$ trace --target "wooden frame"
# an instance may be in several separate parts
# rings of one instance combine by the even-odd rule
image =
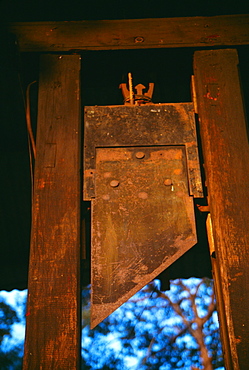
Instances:
[[[249,332],[248,328],[249,316],[248,306],[249,298],[249,291],[248,287],[249,275],[248,263],[249,259],[248,249],[249,239],[249,150],[244,109],[238,71],[238,57],[236,49],[226,49],[222,50],[200,51],[195,52],[194,61],[194,68],[198,110],[208,193],[208,199],[213,232],[212,236],[214,244],[213,260],[215,265],[213,269],[216,287],[219,314],[221,318],[223,340],[225,352],[226,369],[244,370],[248,367],[248,356]]]
[[[222,128],[227,135],[224,145],[217,154],[219,143],[207,123],[214,120],[213,125],[218,125],[216,115],[210,116],[205,107],[205,96],[208,92],[202,90],[205,83],[201,76],[202,67],[197,55],[195,65],[197,77],[197,92],[200,116],[204,123],[202,127],[202,137],[206,162],[205,166],[210,190],[210,203],[214,234],[214,241],[217,245],[217,259],[221,275],[221,296],[225,302],[224,309],[225,315],[224,324],[228,323],[229,343],[225,345],[228,369],[242,370],[247,368],[246,352],[249,334],[241,317],[247,317],[248,290],[246,284],[249,280],[247,264],[248,258],[244,242],[240,245],[234,240],[234,249],[230,249],[226,232],[223,236],[223,231],[230,225],[234,231],[232,238],[237,237],[247,240],[248,227],[244,227],[246,221],[242,214],[247,214],[245,199],[248,195],[248,188],[244,187],[242,193],[235,191],[236,185],[233,179],[238,175],[241,181],[245,173],[243,169],[248,168],[248,163],[237,173],[234,163],[221,161],[219,156],[229,148],[230,156],[235,156],[239,160],[242,146],[248,158],[248,144],[246,140],[245,124],[240,109],[240,132],[229,129],[231,118],[222,121]],[[234,15],[230,16],[156,19],[66,22],[14,23],[5,25],[9,33],[15,34],[21,52],[44,52],[73,53],[83,50],[103,50],[190,47],[212,47],[232,45],[249,45],[249,15]],[[73,275],[75,280],[70,294],[78,296],[75,300],[75,305],[68,307],[68,314],[72,316],[73,327],[75,332],[72,336],[72,345],[70,352],[66,350],[61,362],[56,362],[63,352],[51,362],[52,353],[57,353],[58,347],[53,341],[58,332],[48,329],[44,317],[51,312],[49,308],[43,317],[43,325],[49,336],[42,336],[43,350],[50,337],[50,345],[48,353],[43,359],[37,354],[41,353],[40,344],[32,345],[32,334],[41,336],[36,323],[40,300],[47,300],[47,307],[51,301],[54,305],[53,297],[46,295],[46,280],[37,289],[36,275],[37,247],[42,240],[42,234],[35,228],[41,227],[40,221],[44,222],[44,231],[49,226],[44,213],[35,208],[33,212],[33,241],[31,245],[31,271],[29,281],[31,299],[27,314],[27,334],[25,354],[24,369],[39,367],[49,369],[63,368],[78,369],[79,365],[79,320],[79,267],[78,228],[73,241],[74,259],[75,265]],[[52,248],[48,249],[46,258],[40,253],[38,260],[41,270],[54,268],[52,261],[56,259]],[[49,146],[49,157],[42,159],[41,166],[47,161],[52,164],[54,153],[53,139],[57,134],[54,126],[52,139],[48,136],[38,146],[38,152],[47,142]],[[226,175],[225,180],[229,191],[227,195],[220,185],[217,193],[217,183],[222,180],[218,170],[219,166],[225,166]],[[79,193],[79,172],[71,174],[70,180],[75,187],[71,201],[74,202]],[[224,99],[221,112],[229,111],[234,119],[237,119],[229,107],[233,102],[230,95],[227,103]],[[52,195],[48,194],[44,198],[40,197],[37,205],[42,209],[49,197],[53,205]],[[60,98],[55,92],[57,78],[50,87],[53,98]],[[36,188],[37,195],[41,190],[38,186],[48,186],[37,177]],[[78,226],[79,207],[78,203],[76,214],[71,214],[74,223]],[[59,176],[57,183],[63,197],[63,186]],[[231,210],[234,204],[237,212],[226,214],[227,206]],[[52,286],[60,291],[61,285],[51,281]],[[55,325],[60,324],[54,310],[53,317]],[[74,159],[79,154],[78,143],[75,147]],[[74,129],[79,130],[79,121],[76,120]],[[236,94],[240,94],[236,77],[236,82]],[[66,139],[64,135],[64,140],[60,145],[65,148]],[[213,201],[219,196],[221,197],[220,202]],[[240,301],[241,294],[245,297],[245,301]],[[219,224],[221,216],[224,229]],[[44,122],[48,119],[49,107]],[[226,242],[219,244],[222,237]],[[80,163],[76,161],[77,172]],[[61,337],[64,344],[69,343]],[[241,137],[244,145],[239,144]],[[242,247],[243,261],[240,255]],[[228,265],[224,266],[224,261],[228,261]],[[234,86],[229,89],[231,94]],[[232,140],[234,134],[237,140]],[[209,89],[217,88],[212,85]],[[212,98],[213,90],[209,93]],[[36,361],[31,358],[37,356]],[[244,226],[240,228],[241,221]],[[69,56],[75,58],[79,56]]]

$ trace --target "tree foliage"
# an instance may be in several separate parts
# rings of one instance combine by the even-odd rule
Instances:
[[[13,369],[17,370],[22,368],[22,364],[21,345],[12,346],[10,349],[6,343],[6,339],[11,339],[12,335],[11,331],[12,325],[20,321],[20,320],[15,310],[9,305],[1,299],[0,302],[0,361],[0,366],[1,370],[8,370]]]
[[[83,369],[102,369],[167,370],[203,368],[207,370],[211,370],[223,366],[222,351],[220,341],[215,299],[212,282],[208,279],[197,279],[183,280],[179,279],[172,282],[170,291],[162,292],[159,288],[159,281],[154,281],[148,285],[106,319],[93,330],[89,330],[89,302],[87,298],[87,290],[83,291],[85,306],[84,323],[82,347]]]
[[[169,291],[164,292],[160,290],[160,282],[156,280],[146,286],[93,330],[89,330],[90,318],[90,287],[83,289],[82,294],[82,369],[87,370],[122,370],[197,370],[202,369],[209,370],[217,369],[223,366],[222,350],[220,341],[215,300],[212,281],[208,279],[195,279],[183,280],[179,279],[171,282],[171,287]],[[19,312],[25,313],[23,306],[18,313],[4,301],[0,301],[0,368],[4,370],[21,369],[23,345],[13,343],[12,347],[6,344],[11,342],[13,326],[24,319]]]

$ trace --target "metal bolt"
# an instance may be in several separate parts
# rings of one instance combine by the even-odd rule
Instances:
[[[137,38],[136,36],[134,40],[135,42],[136,43],[140,43],[144,42],[144,38],[141,36],[137,36]]]
[[[135,156],[136,156],[137,159],[141,159],[145,157],[145,153],[143,152],[137,152]]]
[[[169,186],[173,185],[172,184],[172,180],[170,179],[165,179],[164,184],[164,185]]]
[[[116,187],[119,186],[119,181],[117,180],[112,180],[110,183],[111,188],[112,187]]]

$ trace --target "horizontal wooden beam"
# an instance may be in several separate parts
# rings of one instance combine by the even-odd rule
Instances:
[[[22,52],[61,52],[87,50],[104,50],[127,49],[162,48],[189,47],[205,47],[227,45],[244,45],[249,44],[249,14],[245,15],[229,15],[209,17],[158,18],[148,19],[110,20],[66,22],[40,22],[10,23],[6,25],[9,32],[15,34]]]

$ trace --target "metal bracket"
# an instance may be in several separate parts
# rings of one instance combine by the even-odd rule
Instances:
[[[138,105],[145,104],[151,104],[153,92],[154,90],[154,83],[149,83],[149,87],[147,92],[143,93],[143,90],[147,87],[143,86],[145,85],[139,84],[135,86],[136,93],[134,96],[134,103]],[[119,87],[122,91],[122,92],[124,99],[124,104],[127,105],[131,104],[130,97],[130,92],[127,88],[127,87],[126,83],[122,83]]]

